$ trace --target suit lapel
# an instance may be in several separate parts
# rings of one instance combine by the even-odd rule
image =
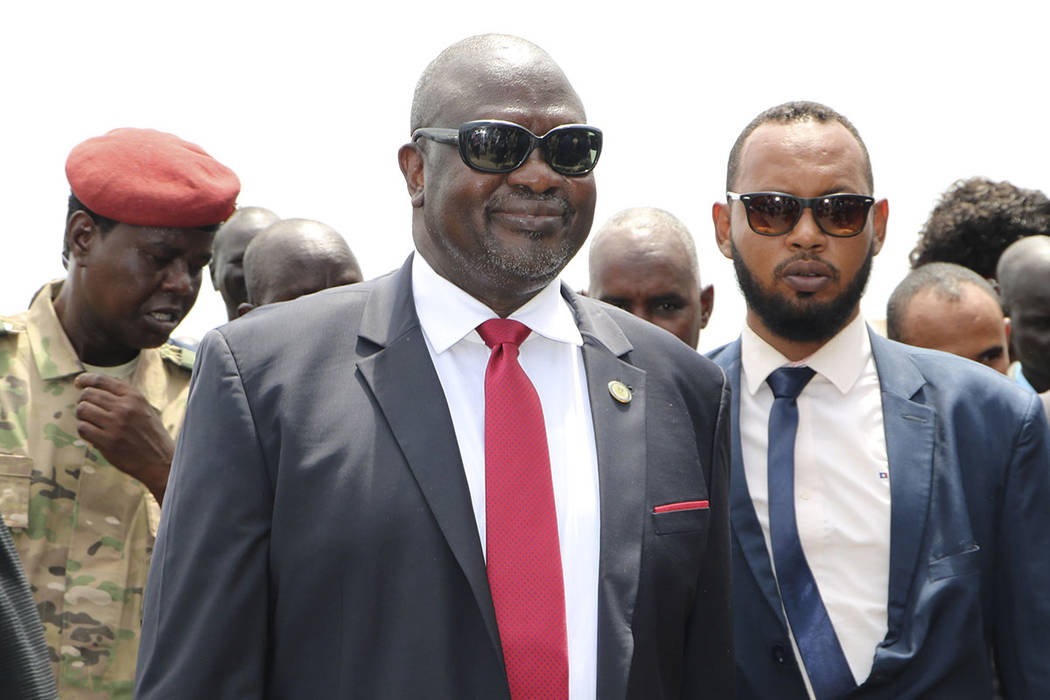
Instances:
[[[434,517],[472,589],[492,642],[498,652],[501,648],[484,560],[458,445],[444,393],[428,352],[412,299],[410,263],[406,263],[399,271],[377,284],[365,307],[359,334],[361,342],[377,346],[374,353],[358,361],[358,369],[376,399]]]
[[[742,389],[741,378],[740,341],[738,340],[720,350],[714,361],[726,371],[732,388],[731,415],[732,462],[730,484],[730,517],[733,536],[758,586],[777,619],[787,634],[787,626],[771,565],[769,552],[748,489],[743,465],[739,424],[739,399]]]
[[[624,698],[633,654],[632,617],[638,589],[645,520],[645,478],[646,450],[645,427],[645,372],[621,359],[632,347],[617,325],[605,314],[583,306],[569,288],[563,288],[584,338],[583,355],[595,433],[600,487],[600,558],[599,562],[598,697]],[[374,353],[358,361],[358,369],[375,397],[436,520],[470,584],[496,650],[501,647],[481,548],[454,430],[439,379],[431,361],[412,301],[410,265],[406,264],[401,270],[377,284],[364,310],[359,341],[376,346]],[[607,384],[616,379],[633,389],[632,401],[623,405],[612,398]],[[422,402],[418,397],[441,397]]]
[[[937,416],[934,410],[920,401],[925,379],[903,351],[891,342],[870,332],[872,349],[881,386],[884,426],[890,471],[891,507],[890,566],[888,601],[888,627],[887,640],[879,649],[900,636],[905,610],[924,537],[929,510]],[[876,654],[876,665],[880,662]]]
[[[587,378],[597,455],[600,491],[600,542],[598,620],[598,679],[597,696],[601,698],[622,698],[626,696],[628,676],[634,651],[632,625],[638,587],[645,520],[646,467],[647,463],[645,421],[646,407],[645,372],[621,359],[632,347],[620,329],[607,315],[591,306],[584,306],[572,292],[563,286],[563,292],[574,310],[584,342],[582,352]],[[609,383],[616,379],[631,388],[632,396],[628,403],[620,403],[610,395]]]

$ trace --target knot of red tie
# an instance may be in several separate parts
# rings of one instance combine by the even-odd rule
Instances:
[[[477,328],[478,333],[489,348],[493,348],[500,345],[507,344],[518,346],[527,338],[531,331],[527,326],[516,320],[500,318],[501,319],[491,319],[480,324]]]

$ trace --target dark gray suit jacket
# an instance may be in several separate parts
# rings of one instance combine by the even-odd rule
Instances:
[[[508,698],[505,672],[481,548],[451,418],[416,316],[408,265],[390,276],[258,310],[207,335],[201,346],[147,587],[137,687],[140,698]],[[670,335],[619,310],[565,291],[581,330],[598,456],[601,512],[597,689],[600,699],[726,697],[732,692],[728,554],[729,389],[723,372]],[[708,500],[710,509],[653,513],[658,504]],[[633,388],[633,400],[625,405],[612,399],[607,384],[616,379]]]
[[[867,700],[943,699],[948,700],[987,700],[993,696],[990,656],[994,656],[1007,698],[1050,698],[1050,442],[1047,425],[1039,399],[992,370],[953,355],[901,345],[869,333],[881,388],[884,424],[891,478],[891,522],[887,636],[873,651],[874,664],[869,678],[848,697]],[[741,457],[737,395],[733,395],[733,455],[731,508],[734,598],[738,695],[742,698],[804,700],[807,696],[792,650],[768,551],[747,488]],[[738,340],[713,353],[737,392],[740,385],[740,348]]]
[[[43,627],[20,561],[8,529],[0,516],[0,698],[16,700],[50,700],[58,696],[44,638]]]

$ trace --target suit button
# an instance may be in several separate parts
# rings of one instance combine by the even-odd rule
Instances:
[[[773,658],[778,664],[784,664],[786,661],[786,651],[784,646],[778,644],[773,646],[771,650]]]

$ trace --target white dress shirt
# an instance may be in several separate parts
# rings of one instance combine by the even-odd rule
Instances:
[[[558,279],[509,316],[533,330],[519,348],[519,363],[535,387],[541,402],[547,435],[564,582],[569,666],[569,697],[573,700],[593,700],[597,692],[597,611],[600,520],[597,456],[582,350],[583,341],[568,303],[562,298]],[[490,308],[436,273],[418,253],[412,260],[413,298],[426,343],[447,400],[467,480],[483,553],[485,549],[484,379],[490,351],[475,329],[484,321],[499,317]]]
[[[870,674],[876,646],[886,636],[890,537],[890,477],[882,411],[881,393],[866,324],[859,315],[813,355],[794,364],[745,326],[741,338],[741,387],[739,415],[743,464],[748,489],[769,550],[770,545],[767,483],[768,420],[774,397],[765,380],[772,371],[785,365],[805,365],[817,372],[797,399],[799,418],[795,449],[795,508],[800,541],[822,598],[855,680],[861,684]],[[793,638],[795,656],[804,668]]]

